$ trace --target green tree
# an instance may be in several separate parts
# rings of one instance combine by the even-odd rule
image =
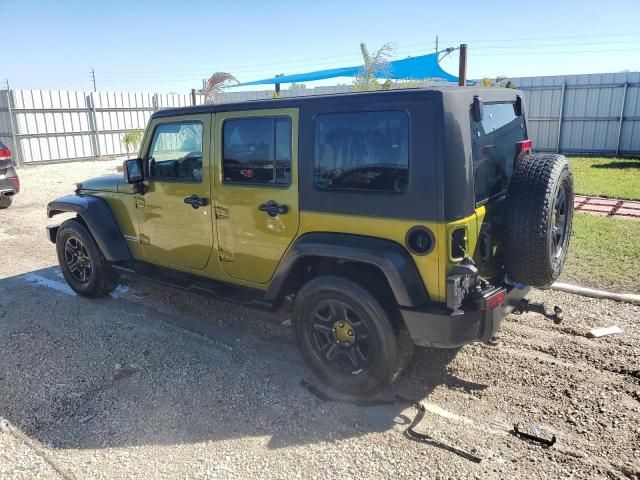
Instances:
[[[389,60],[392,56],[394,51],[392,43],[387,43],[374,53],[370,53],[365,43],[361,43],[360,47],[363,58],[363,64],[362,69],[354,79],[352,86],[352,91],[360,91],[379,90],[381,86],[376,77],[381,77],[386,80],[390,78],[391,70]]]

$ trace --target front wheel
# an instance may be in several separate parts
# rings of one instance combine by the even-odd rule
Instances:
[[[315,278],[304,285],[296,296],[293,313],[293,321],[296,340],[303,356],[313,371],[321,380],[339,390],[357,396],[364,396],[376,393],[392,383],[406,363],[413,346],[408,335],[404,335],[403,325],[398,325],[392,321],[389,313],[368,290],[346,278],[328,275]]]
[[[94,298],[108,295],[117,285],[117,276],[107,261],[89,232],[79,221],[72,219],[62,223],[58,230],[56,238],[56,249],[61,270],[65,279],[72,289],[80,295]]]

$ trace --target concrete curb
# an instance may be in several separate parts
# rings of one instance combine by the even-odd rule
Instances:
[[[634,294],[627,294],[611,292],[583,287],[564,283],[556,282],[549,287],[553,290],[600,299],[608,299],[620,302],[623,302],[635,304],[640,304],[640,295]]]

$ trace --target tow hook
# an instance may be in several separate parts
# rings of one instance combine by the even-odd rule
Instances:
[[[553,313],[548,313],[545,304],[541,302],[532,302],[527,299],[522,299],[519,304],[515,308],[513,313],[517,314],[521,314],[527,312],[531,312],[538,313],[549,319],[553,321],[556,325],[561,323],[563,319],[563,312],[562,308],[557,305],[553,307]]]

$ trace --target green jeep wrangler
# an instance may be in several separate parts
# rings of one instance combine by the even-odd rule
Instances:
[[[414,345],[450,348],[478,341],[493,342],[503,318],[512,311],[535,310],[525,297],[531,286],[548,287],[562,271],[571,234],[574,194],[572,173],[564,155],[531,153],[521,92],[512,89],[447,87],[294,98],[160,110],[151,117],[137,159],[124,161],[124,174],[94,178],[78,184],[76,192],[48,204],[48,216],[74,211],[78,216],[48,229],[66,281],[78,294],[90,297],[106,296],[117,284],[118,272],[134,273],[162,282],[213,294],[217,297],[271,309],[291,305],[293,328],[302,354],[317,377],[340,390],[357,395],[371,395],[391,383],[409,361]],[[534,308],[545,314],[543,304]]]

